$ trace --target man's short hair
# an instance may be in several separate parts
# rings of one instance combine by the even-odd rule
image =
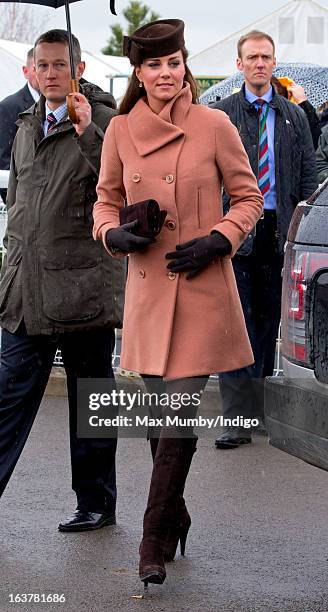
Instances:
[[[264,32],[257,30],[252,30],[241,37],[238,41],[237,46],[238,58],[241,58],[242,54],[242,47],[244,43],[248,40],[253,39],[257,40],[264,39],[268,40],[272,45],[273,47],[273,56],[275,53],[275,44],[273,38],[268,34]]]
[[[34,48],[32,48],[28,50],[26,57],[26,64],[31,60],[33,59],[34,53]]]
[[[35,43],[34,48],[34,53],[36,48],[39,44],[46,43],[61,43],[69,45],[69,41],[68,32],[65,30],[57,29],[53,29],[42,34],[38,37]],[[73,53],[74,65],[77,66],[77,64],[81,62],[81,49],[80,44],[77,38],[72,34],[73,46]]]

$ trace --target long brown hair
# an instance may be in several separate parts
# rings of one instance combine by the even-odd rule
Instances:
[[[145,95],[145,89],[140,87],[140,83],[136,75],[135,68],[130,78],[126,92],[119,106],[119,114],[125,114],[129,113],[139,99]],[[184,81],[189,83],[190,85],[192,96],[192,104],[198,104],[198,86],[187,64],[188,53],[186,49],[182,48],[181,50],[185,67],[185,74]]]

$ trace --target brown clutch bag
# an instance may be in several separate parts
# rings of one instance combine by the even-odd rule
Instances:
[[[161,210],[157,201],[152,199],[149,199],[144,201],[129,205],[121,209],[119,213],[120,225],[126,224],[136,220],[138,220],[138,225],[133,231],[134,234],[140,236],[150,238],[155,238],[160,233],[167,215],[167,210]]]

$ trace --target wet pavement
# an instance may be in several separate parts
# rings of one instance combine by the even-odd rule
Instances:
[[[93,533],[67,534],[57,532],[57,524],[75,508],[75,497],[70,491],[70,475],[66,399],[48,397],[43,402],[29,441],[1,502],[0,547],[0,612],[40,610],[86,611],[91,612],[106,611],[239,612],[323,612],[328,610],[328,536],[327,529],[328,499],[327,474],[269,446],[266,438],[254,435],[252,444],[235,450],[220,451],[215,448],[211,437],[200,439],[186,489],[186,496],[193,523],[187,543],[186,557],[167,565],[167,579],[163,586],[151,585],[148,597],[139,600],[142,590],[138,577],[138,548],[151,468],[150,450],[146,441],[139,439],[120,439],[117,458],[118,476],[117,525]],[[64,595],[65,603],[10,603],[10,596],[23,593]],[[216,391],[210,390],[206,397],[214,412]]]

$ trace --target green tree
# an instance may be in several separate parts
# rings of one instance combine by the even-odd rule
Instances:
[[[127,24],[125,29],[128,35],[132,34],[136,29],[148,22],[157,20],[160,16],[156,13],[150,10],[150,7],[137,0],[130,0],[128,6],[122,11]],[[108,40],[106,47],[102,51],[105,55],[123,56],[123,45],[124,29],[120,24],[116,24],[110,27],[112,34]]]

